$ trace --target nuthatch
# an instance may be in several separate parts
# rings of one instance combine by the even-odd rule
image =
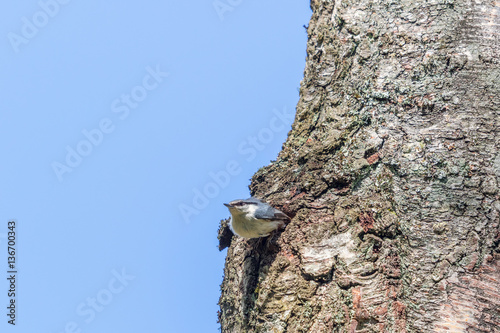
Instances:
[[[284,225],[285,221],[291,220],[288,216],[282,212],[274,208],[258,199],[252,197],[244,200],[239,199],[223,205],[229,208],[231,215],[230,227],[233,232],[234,233],[244,238],[256,238],[268,236],[272,231]]]

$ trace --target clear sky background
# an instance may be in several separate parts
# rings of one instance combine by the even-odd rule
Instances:
[[[217,232],[219,220],[230,215],[222,203],[249,196],[249,179],[260,168],[276,158],[293,121],[306,55],[306,26],[310,17],[309,1],[128,1],[120,2],[48,0],[5,2],[0,13],[1,118],[0,127],[0,277],[0,332],[177,332],[218,332],[217,306],[226,252],[217,251]],[[7,223],[11,218],[17,221],[16,328],[8,324]]]

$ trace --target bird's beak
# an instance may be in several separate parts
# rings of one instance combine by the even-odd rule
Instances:
[[[225,203],[224,204],[225,206],[229,208],[234,207],[232,205]]]

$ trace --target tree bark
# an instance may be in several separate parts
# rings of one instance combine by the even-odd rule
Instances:
[[[382,1],[312,0],[313,13],[308,29],[307,59],[295,121],[277,160],[255,174],[250,185],[251,194],[264,200],[293,217],[286,228],[264,239],[246,240],[233,236],[228,251],[221,290],[219,319],[223,332],[500,332],[500,237],[499,226],[500,204],[498,185],[500,181],[500,65],[500,2],[478,0]],[[223,243],[229,243],[228,229],[222,225],[220,232]]]

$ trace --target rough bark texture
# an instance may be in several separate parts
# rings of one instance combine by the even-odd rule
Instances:
[[[495,1],[439,0],[426,1],[319,0],[311,2],[313,13],[308,29],[307,60],[295,122],[277,161],[255,173],[250,188],[252,195],[262,198],[293,218],[286,228],[265,239],[249,240],[233,237],[228,250],[220,301],[220,320],[222,332],[500,332],[500,240],[499,225],[500,205],[498,185],[500,181],[500,90],[500,3]],[[220,233],[224,246],[229,244],[227,229],[222,226]]]

